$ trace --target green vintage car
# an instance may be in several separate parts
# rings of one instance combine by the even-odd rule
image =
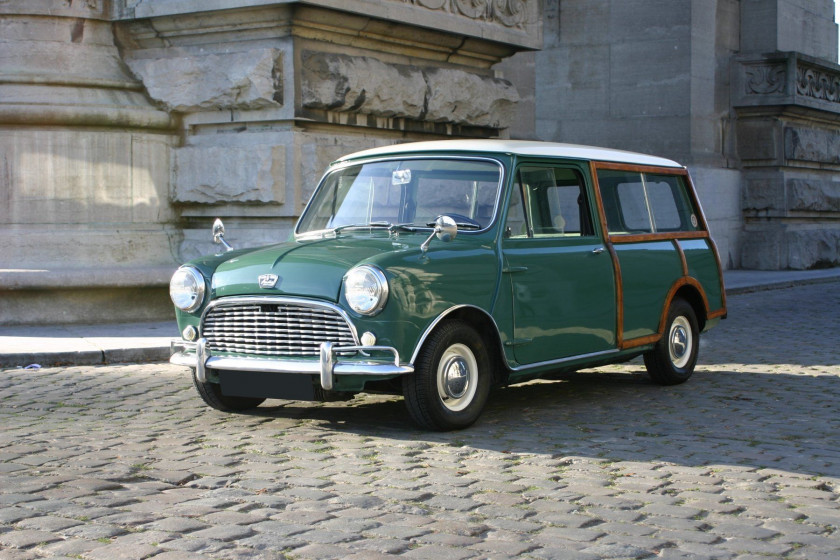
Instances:
[[[258,249],[230,250],[218,221],[213,235],[228,250],[184,264],[173,276],[170,290],[183,338],[173,342],[172,363],[190,366],[198,393],[209,406],[225,412],[254,408],[266,399],[327,400],[346,398],[363,391],[403,394],[411,419],[426,429],[446,430],[468,427],[480,416],[491,388],[558,373],[627,360],[642,354],[652,381],[666,385],[682,383],[691,376],[697,360],[700,334],[727,315],[720,261],[686,169],[671,160],[628,152],[574,145],[502,140],[452,140],[388,146],[348,155],[331,164],[287,242]]]

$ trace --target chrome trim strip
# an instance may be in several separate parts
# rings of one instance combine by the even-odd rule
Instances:
[[[510,369],[512,371],[517,372],[540,367],[554,365],[558,365],[582,359],[586,359],[600,356],[604,356],[619,353],[619,349],[613,349],[609,350],[601,351],[591,353],[572,356],[555,360],[551,360],[532,364],[521,365]]]
[[[489,318],[493,325],[499,340],[501,340],[498,326],[493,317],[484,310],[474,305],[466,304],[462,304],[451,307],[440,314],[427,328],[421,336],[416,345],[409,363],[413,365],[415,363],[420,350],[428,337],[437,325],[445,318],[453,312],[459,309],[466,308],[470,308],[479,311],[488,318]],[[501,358],[504,363],[504,355],[502,354]]]

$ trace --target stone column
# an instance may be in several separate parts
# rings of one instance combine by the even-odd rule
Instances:
[[[744,172],[743,187],[744,240],[741,263],[744,268],[765,269],[803,269],[840,265],[840,68],[837,64],[837,26],[834,22],[834,1],[814,0],[805,4],[791,0],[742,0],[742,54],[733,60],[732,100],[737,120],[736,129],[738,152]]]
[[[66,322],[82,317],[91,320],[140,320],[170,313],[165,291],[180,240],[169,201],[168,158],[175,124],[169,114],[153,106],[144,95],[142,84],[127,70],[114,43],[105,0],[29,0],[25,2],[0,2],[0,225],[0,324],[28,324]]]
[[[215,216],[226,219],[227,239],[239,248],[286,240],[297,218],[330,161],[349,152],[388,143],[446,137],[507,137],[520,94],[492,67],[515,52],[541,46],[540,0],[307,0],[30,0],[16,3],[0,1],[0,125],[7,129],[2,137],[4,170],[11,181],[3,186],[0,225],[15,241],[0,250],[0,324],[13,322],[119,320],[172,315],[164,286],[178,262],[214,251],[209,230]]]

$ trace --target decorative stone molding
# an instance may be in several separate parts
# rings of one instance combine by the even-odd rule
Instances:
[[[836,69],[834,72],[812,65],[797,65],[796,91],[797,95],[828,101],[834,103],[840,103],[840,69]]]
[[[191,112],[225,109],[251,110],[283,106],[283,56],[280,50],[270,48],[231,53],[197,55],[161,58],[128,58],[126,62],[133,72],[141,78],[150,96],[170,111]]]
[[[840,113],[840,66],[792,52],[768,55],[736,57],[733,62],[733,106],[737,109],[746,107],[779,106],[798,106],[833,112]]]
[[[786,81],[786,66],[783,64],[752,64],[744,66],[744,71],[746,78],[744,82],[745,89],[744,94],[749,95],[755,94],[764,95],[784,92]]]
[[[513,28],[521,28],[525,24],[532,5],[536,4],[537,0],[391,0],[403,2],[407,1],[412,4],[435,11],[443,11],[455,15],[464,16],[474,20],[485,21]]]

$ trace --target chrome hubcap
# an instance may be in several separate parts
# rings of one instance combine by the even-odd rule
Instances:
[[[465,361],[460,357],[453,357],[444,367],[445,371],[444,390],[449,397],[457,399],[464,395],[468,386],[468,367]]]
[[[687,347],[687,333],[681,326],[674,329],[671,342],[672,346],[672,352],[677,359],[681,358],[685,355]]]
[[[448,410],[455,412],[461,411],[469,406],[475,395],[477,386],[478,366],[476,358],[468,346],[461,344],[453,344],[447,348],[440,360],[437,370],[437,386],[439,399]]]
[[[669,334],[669,352],[671,361],[675,367],[682,368],[686,366],[690,360],[693,349],[693,342],[691,327],[687,318],[683,316],[679,316],[673,321]]]

